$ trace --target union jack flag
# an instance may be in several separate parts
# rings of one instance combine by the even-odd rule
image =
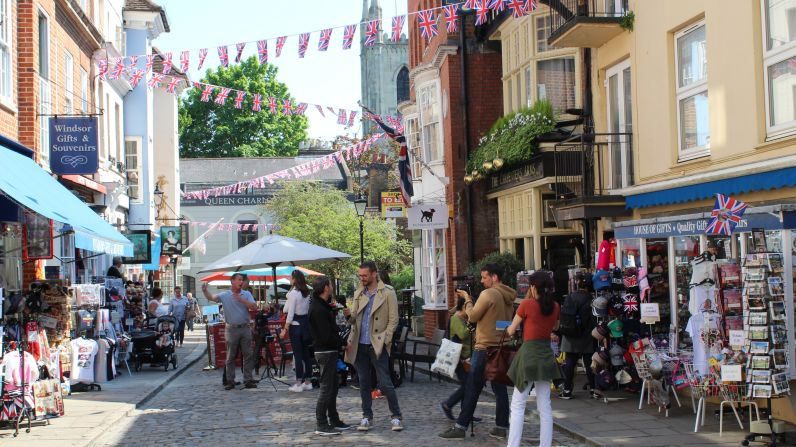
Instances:
[[[299,35],[299,44],[298,53],[300,58],[304,58],[305,55],[307,50],[309,41],[310,33],[303,33]]]
[[[100,60],[99,63],[99,76],[100,80],[104,80],[103,81],[107,79],[108,67],[108,61],[106,60]]]
[[[536,10],[538,8],[538,4],[537,0],[526,0],[525,7],[525,13],[527,14],[531,12]]]
[[[260,64],[266,64],[268,61],[268,53],[267,40],[262,40],[257,42],[259,60]]]
[[[337,115],[336,112],[335,112],[333,107],[327,106],[327,110],[331,113],[335,115]]]
[[[252,110],[258,112],[262,111],[261,110],[262,100],[262,95],[260,94],[255,94],[253,97],[253,103]]]
[[[202,70],[201,69],[204,63],[206,57],[208,53],[208,49],[207,48],[203,48],[199,50],[199,61],[198,70]]]
[[[243,52],[246,45],[245,41],[240,43],[237,43],[236,46],[237,52],[235,60],[236,63],[240,63],[242,55]]]
[[[457,32],[458,28],[458,10],[458,5],[448,5],[444,7],[445,20],[446,24],[446,29],[448,33],[453,33]]]
[[[332,28],[322,30],[320,34],[320,38],[318,44],[318,51],[327,51],[331,37],[332,32]]]
[[[167,53],[162,57],[163,63],[163,68],[162,73],[165,74],[169,74],[171,70],[172,66],[172,53]]]
[[[303,102],[298,104],[297,104],[295,108],[294,114],[297,115],[303,116],[308,106],[308,104]]]
[[[214,87],[206,84],[202,92],[200,100],[203,102],[209,102],[211,96],[214,89]]]
[[[392,34],[391,38],[392,42],[399,42],[401,37],[401,33],[405,23],[406,16],[402,15],[400,16],[396,16],[392,18]]]
[[[363,46],[372,46],[375,44],[378,34],[381,22],[382,20],[379,19],[368,22],[366,29],[366,39]]]
[[[378,116],[374,115],[373,119],[385,132],[393,140],[400,145],[398,168],[400,188],[403,200],[407,207],[411,207],[411,198],[413,195],[412,174],[407,142],[403,133],[386,125]]]
[[[318,111],[322,116],[323,117],[325,117],[324,111],[323,110],[323,106],[316,104],[315,103],[316,108]]]
[[[229,61],[228,50],[226,46],[219,46],[217,49],[220,61],[223,67],[228,67]]]
[[[486,5],[486,3],[482,3],[479,7],[477,11],[477,17],[476,15],[475,25],[481,25],[487,22],[488,18],[489,9]]]
[[[351,48],[354,37],[356,31],[357,25],[346,25],[344,29],[343,44],[343,50]]]
[[[293,108],[292,101],[289,99],[284,99],[282,103],[282,111],[283,115],[288,116],[292,115],[293,113]]]
[[[163,80],[164,74],[154,73],[153,74],[148,83],[148,86],[154,88],[158,88]]]
[[[236,91],[236,96],[234,100],[234,104],[235,108],[240,109],[242,108],[242,103],[247,92],[243,91]]]
[[[179,85],[181,81],[179,78],[175,77],[171,77],[171,78],[167,86],[167,92],[171,93],[175,93],[176,89]]]
[[[461,7],[464,9],[471,10],[475,10],[480,9],[481,5],[480,0],[466,0],[463,6]]]
[[[733,198],[718,193],[717,195],[713,211],[711,213],[711,217],[706,228],[705,233],[715,235],[724,235],[729,236],[740,221],[742,216],[747,208],[747,204]]]
[[[129,56],[130,62],[130,68],[132,69],[137,68],[137,63],[139,56]]]
[[[525,0],[508,0],[508,6],[511,11],[514,18],[519,18],[527,14],[525,7]]]
[[[351,112],[350,110],[350,115],[348,121],[347,127],[353,127],[356,116],[358,112],[352,110]]]
[[[489,8],[495,11],[496,12],[500,12],[504,10],[505,8],[505,0],[491,0],[490,5],[489,3]]]
[[[145,71],[148,72],[152,70],[154,61],[154,55],[152,54],[148,54],[146,58],[146,64]]]
[[[280,57],[286,40],[288,36],[283,36],[278,38],[277,37],[276,50],[276,57]]]
[[[232,88],[221,87],[220,91],[217,95],[214,102],[221,105],[225,105],[227,99],[230,93],[231,89]]]
[[[145,74],[145,70],[135,69],[132,73],[130,78],[131,86],[134,88],[136,88],[138,84],[143,78]]]
[[[338,124],[343,125],[345,125],[347,121],[347,114],[345,109],[340,109],[338,115]]]
[[[277,114],[278,110],[277,109],[277,99],[274,97],[269,97],[269,108],[271,113],[273,114]]]
[[[433,10],[426,10],[424,11],[419,11],[417,17],[418,26],[420,27],[421,37],[422,37],[429,41],[434,37],[438,35],[437,25],[436,22],[436,18],[434,15]]]
[[[190,52],[188,51],[182,51],[180,54],[180,58],[181,70],[183,73],[187,73],[189,69]]]
[[[115,62],[115,66],[109,77],[110,79],[114,80],[119,78],[122,74],[125,68],[124,63],[124,58],[117,58]]]
[[[639,301],[637,296],[633,294],[626,294],[622,296],[623,304],[623,309],[625,313],[630,314],[634,312],[638,312],[640,308],[639,307]]]

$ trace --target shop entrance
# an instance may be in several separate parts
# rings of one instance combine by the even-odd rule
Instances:
[[[542,268],[552,270],[554,273],[556,292],[557,298],[562,299],[568,292],[568,269],[569,267],[578,265],[578,255],[576,245],[576,240],[577,236],[548,236],[543,238],[542,257]]]

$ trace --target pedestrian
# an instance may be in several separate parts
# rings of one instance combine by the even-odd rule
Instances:
[[[160,288],[155,287],[152,290],[149,302],[147,308],[148,314],[148,318],[155,318],[167,315],[169,314],[169,306],[162,303],[163,293]]]
[[[235,385],[235,361],[238,351],[242,353],[244,383],[246,388],[257,388],[256,383],[253,378],[252,372],[253,368],[252,333],[250,322],[249,310],[256,310],[257,306],[251,294],[241,289],[245,275],[241,273],[234,273],[231,279],[231,290],[215,295],[209,292],[207,283],[203,283],[202,290],[206,299],[223,305],[225,322],[225,339],[227,352],[226,365],[226,381],[225,390],[232,390]]]
[[[351,429],[351,425],[344,423],[340,418],[337,408],[336,402],[339,386],[337,371],[338,352],[343,343],[336,324],[336,307],[332,299],[332,287],[328,277],[320,276],[313,283],[313,298],[310,305],[309,314],[309,326],[314,348],[314,355],[320,371],[320,390],[316,406],[316,415],[317,427],[315,433],[324,436],[340,434],[341,430]]]
[[[352,302],[349,322],[351,329],[346,350],[346,362],[354,364],[359,378],[360,393],[362,404],[363,417],[357,429],[361,431],[368,431],[372,424],[373,414],[371,393],[373,389],[369,372],[371,366],[375,367],[380,388],[386,397],[391,414],[391,428],[394,432],[403,430],[402,417],[396,393],[390,375],[388,358],[394,332],[398,324],[398,307],[396,295],[392,286],[388,286],[379,280],[377,268],[373,261],[366,261],[360,265],[358,274],[361,285],[355,292]]]
[[[542,270],[534,272],[528,279],[529,287],[527,297],[520,305],[511,325],[507,329],[507,333],[513,337],[521,323],[523,342],[509,369],[508,376],[515,385],[511,403],[511,421],[507,447],[519,447],[522,436],[527,398],[533,386],[536,391],[536,402],[540,420],[539,447],[550,447],[552,443],[553,419],[550,397],[551,381],[561,378],[550,343],[552,331],[558,328],[560,308],[554,297],[555,284],[549,272]]]
[[[195,322],[196,318],[199,313],[198,304],[196,300],[193,297],[191,292],[187,292],[186,297],[189,303],[186,312],[186,321],[187,329],[192,332]]]
[[[187,314],[189,307],[189,299],[181,294],[181,287],[178,286],[174,288],[174,296],[171,300],[169,306],[169,313],[176,318],[177,322],[176,340],[181,347],[183,345],[186,322]]]
[[[596,322],[591,310],[591,297],[590,292],[591,280],[589,275],[577,273],[574,280],[575,290],[565,298],[562,309],[572,312],[577,316],[580,326],[577,330],[581,335],[561,335],[561,344],[560,350],[565,353],[565,362],[562,369],[564,377],[563,387],[558,397],[566,400],[573,398],[575,370],[578,360],[582,360],[586,372],[589,391],[592,398],[600,397],[595,390],[595,378],[590,366],[592,354],[596,351],[594,345],[595,341],[591,334]]]
[[[112,264],[108,269],[106,273],[107,277],[115,278],[124,279],[121,269],[122,265],[123,265],[121,257],[113,257]]]
[[[303,273],[298,270],[294,270],[291,275],[291,288],[286,297],[286,316],[285,326],[281,332],[280,338],[284,339],[289,335],[293,353],[293,359],[296,377],[296,383],[288,389],[292,392],[300,392],[313,389],[311,382],[312,370],[309,349],[309,341],[310,337],[308,316],[310,301],[310,292]]]
[[[467,315],[464,309],[465,301],[463,297],[458,297],[455,312],[451,317],[449,321],[449,332],[450,340],[462,344],[459,364],[455,371],[460,384],[459,388],[444,401],[439,404],[439,408],[448,419],[452,421],[456,420],[452,412],[453,407],[463,400],[465,392],[465,387],[467,374],[464,371],[463,362],[470,357],[473,345],[473,340],[472,333],[469,329]]]
[[[485,288],[479,295],[475,303],[469,293],[463,290],[457,290],[456,295],[465,299],[464,308],[469,322],[476,325],[474,349],[470,358],[470,369],[467,376],[461,406],[461,411],[454,426],[438,436],[448,439],[464,439],[466,427],[470,424],[481,392],[485,384],[484,373],[486,362],[486,352],[488,348],[500,346],[502,331],[496,328],[496,321],[510,321],[513,315],[516,291],[502,283],[501,278],[503,272],[499,265],[488,263],[481,268],[481,283]],[[496,426],[489,431],[489,435],[498,439],[505,439],[509,423],[509,404],[506,384],[490,383],[496,398]]]

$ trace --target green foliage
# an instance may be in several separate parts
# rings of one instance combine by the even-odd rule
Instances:
[[[494,252],[487,255],[469,266],[467,270],[467,275],[473,276],[477,284],[473,289],[473,294],[477,296],[483,289],[483,287],[480,282],[480,272],[482,267],[487,264],[492,263],[499,265],[503,271],[501,281],[508,286],[516,289],[516,274],[520,271],[524,270],[524,264],[511,253],[505,252],[506,253]]]
[[[252,56],[238,64],[233,64],[226,68],[220,66],[217,70],[209,70],[200,82],[227,87],[248,92],[243,102],[242,109],[236,109],[232,104],[233,98],[228,98],[227,105],[223,106],[213,103],[213,99],[207,102],[201,102],[201,89],[190,89],[185,97],[181,98],[179,105],[179,116],[180,156],[188,158],[213,157],[289,156],[297,154],[299,143],[306,139],[307,120],[306,116],[272,114],[267,111],[268,97],[278,98],[280,103],[284,99],[295,100],[290,96],[286,85],[277,80],[277,67],[270,64],[260,65],[256,57]],[[262,112],[251,112],[253,100],[251,96],[256,93],[261,94],[264,102]]]
[[[353,281],[359,262],[359,218],[351,202],[347,200],[346,193],[316,182],[309,181],[295,182],[281,183],[282,189],[268,202],[264,206],[281,228],[279,234],[349,254],[353,257],[347,260],[322,263],[307,266],[333,278]],[[397,226],[378,217],[366,216],[364,220],[364,251],[366,260],[374,260],[379,267],[388,267],[393,271],[400,271],[410,261],[411,247],[410,241],[400,240]]]
[[[499,118],[488,132],[479,142],[479,147],[471,153],[467,163],[467,173],[469,174],[476,170],[483,174],[488,174],[482,167],[484,162],[500,158],[504,160],[504,166],[516,165],[530,158],[533,154],[537,146],[536,140],[537,136],[554,130],[555,120],[551,103],[546,100],[536,102],[532,107],[522,109]]]
[[[391,277],[392,283],[396,291],[404,289],[409,289],[414,288],[415,282],[415,275],[413,267],[407,266],[397,274]]]
[[[629,11],[621,18],[620,25],[621,28],[631,32],[634,30],[634,25],[635,15],[633,11]]]

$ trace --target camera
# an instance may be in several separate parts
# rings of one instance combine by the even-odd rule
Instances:
[[[471,275],[461,275],[459,276],[454,276],[452,277],[454,284],[453,286],[454,290],[462,290],[468,293],[472,297],[473,303],[477,298],[473,292],[475,288],[475,278]]]

